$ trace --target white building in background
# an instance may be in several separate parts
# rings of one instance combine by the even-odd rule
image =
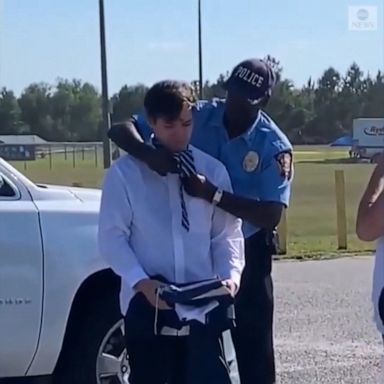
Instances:
[[[43,139],[36,135],[0,135],[0,144],[24,145],[43,145],[48,143],[47,141]]]

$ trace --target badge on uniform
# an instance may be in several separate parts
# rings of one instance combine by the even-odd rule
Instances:
[[[249,151],[244,158],[243,163],[243,167],[245,171],[250,172],[254,171],[257,167],[259,163],[259,155],[254,151]]]
[[[292,166],[293,168],[292,161],[292,153],[290,152],[280,152],[276,157],[276,159],[280,169],[280,173],[282,177],[288,179],[286,180],[290,180],[292,176]]]

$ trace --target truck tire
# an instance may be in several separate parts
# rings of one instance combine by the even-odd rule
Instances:
[[[118,358],[122,356],[126,365],[126,360],[123,334],[121,331],[122,319],[119,309],[114,305],[115,301],[110,297],[101,298],[87,309],[86,314],[71,335],[69,341],[63,348],[56,368],[53,377],[53,384],[100,384],[98,368],[102,351],[105,346],[105,342],[108,337],[114,338],[115,345],[111,346],[109,355]],[[111,383],[120,382],[113,379]]]

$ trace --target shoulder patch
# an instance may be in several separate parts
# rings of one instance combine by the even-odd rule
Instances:
[[[292,152],[290,151],[285,151],[277,154],[275,157],[280,169],[280,175],[284,178],[288,180],[292,179],[293,167],[293,159]]]

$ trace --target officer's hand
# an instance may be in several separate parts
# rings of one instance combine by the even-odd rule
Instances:
[[[205,176],[201,175],[193,175],[183,179],[183,185],[186,192],[193,197],[199,198],[209,201],[207,202],[212,202],[214,196],[218,188],[212,184]]]
[[[157,294],[156,292],[158,288],[164,285],[164,284],[156,280],[148,279],[143,279],[136,284],[134,288],[136,292],[139,292],[143,294],[151,305],[156,308],[163,310],[171,309],[166,302],[159,298],[157,298]]]
[[[235,296],[238,290],[237,284],[232,280],[228,279],[228,280],[223,281],[223,283],[230,293],[232,297],[236,297]]]
[[[148,166],[154,171],[162,176],[166,176],[168,172],[169,173],[178,173],[177,163],[173,156],[171,152],[164,148],[157,149],[149,148],[145,156],[145,161]]]

